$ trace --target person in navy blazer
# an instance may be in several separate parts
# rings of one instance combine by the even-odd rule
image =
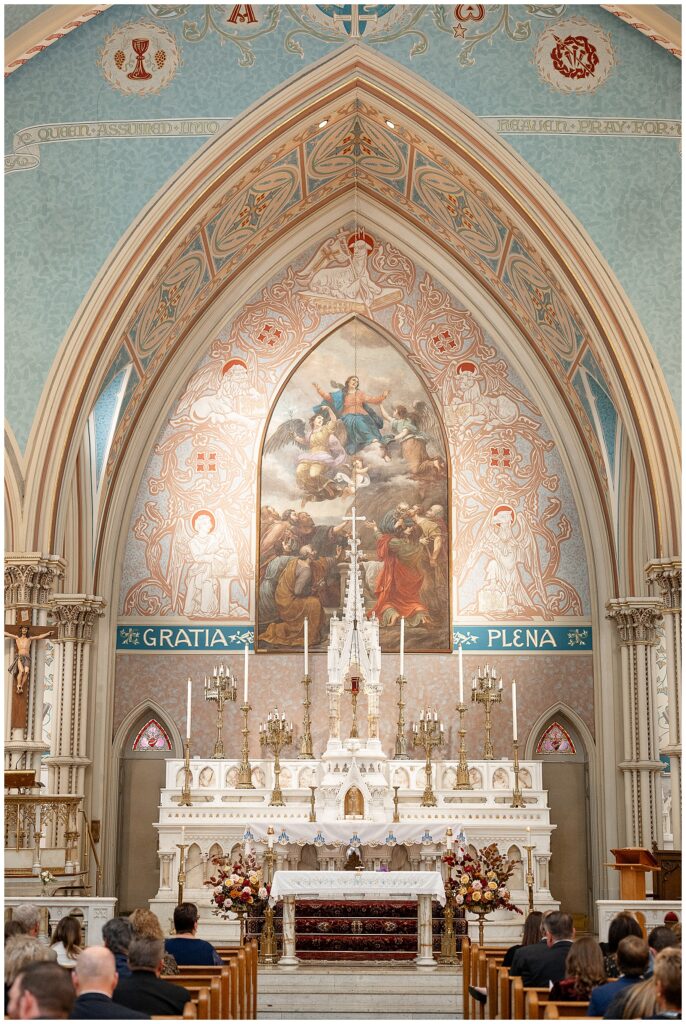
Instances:
[[[164,942],[162,938],[134,935],[129,947],[129,963],[131,970],[131,976],[120,980],[113,994],[114,1002],[133,1009],[156,1015],[182,1015],[186,1004],[191,998],[191,994],[186,988],[158,977],[163,964]]]
[[[550,983],[562,980],[566,975],[566,961],[569,950],[572,946],[575,933],[571,916],[560,912],[552,912],[543,919],[544,941],[519,948],[515,953],[510,971],[510,976],[521,976],[525,987],[548,987]]]
[[[114,957],[111,951],[104,946],[100,947],[93,946],[85,949],[79,956],[73,969],[73,981],[77,996],[70,1018],[91,1020],[102,1019],[150,1019],[148,1014],[138,1012],[117,1004],[111,998],[118,981]]]

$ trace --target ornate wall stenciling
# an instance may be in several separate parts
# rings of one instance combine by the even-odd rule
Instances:
[[[106,38],[99,56],[99,62],[105,78],[112,87],[128,96],[144,96],[156,93],[170,84],[182,62],[176,39],[165,29],[150,22],[140,21],[122,25]]]
[[[587,20],[580,18],[571,18],[547,28],[540,34],[534,53],[534,63],[542,80],[558,91],[570,93],[585,93],[597,90],[606,80],[616,63],[614,51],[609,35]]]
[[[344,317],[359,313],[398,340],[399,353],[426,384],[447,428],[453,472],[452,502],[458,509],[454,556],[461,573],[456,611],[487,620],[542,620],[585,615],[589,607],[585,560],[574,504],[558,455],[536,407],[471,314],[390,241],[362,232],[358,239],[352,225],[306,251],[284,272],[275,275],[220,333],[199,369],[193,374],[156,445],[136,501],[123,578],[121,615],[135,618],[169,617],[193,621],[254,621],[255,510],[257,499],[252,470],[268,404],[306,353]],[[297,466],[300,449],[294,444],[277,454],[292,491],[273,502],[262,494],[261,506],[276,504],[278,516],[290,508],[309,517],[314,510],[351,499],[351,457],[362,457],[357,488],[363,505],[368,474],[366,452],[355,453],[300,485]],[[305,391],[276,417],[276,425],[306,417],[320,400],[308,380]],[[318,384],[329,388],[333,375],[318,369]],[[369,367],[366,390],[379,378],[379,370]],[[340,365],[338,377],[351,376]]]

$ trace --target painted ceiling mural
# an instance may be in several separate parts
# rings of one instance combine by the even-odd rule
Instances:
[[[288,647],[287,632],[269,628],[283,622],[289,599],[276,597],[280,577],[298,549],[308,546],[307,558],[320,560],[321,642],[340,593],[333,568],[339,563],[346,516],[354,501],[368,522],[360,535],[365,552],[368,610],[376,609],[387,628],[386,649],[397,649],[397,600],[382,608],[379,581],[384,574],[394,596],[390,551],[407,569],[415,601],[416,650],[444,641],[450,599],[454,613],[481,622],[585,623],[590,611],[585,557],[575,504],[556,448],[539,411],[519,379],[459,297],[444,290],[393,241],[348,225],[303,253],[295,263],[277,275],[221,331],[185,387],[155,445],[135,500],[122,577],[120,619],[127,622],[258,622],[263,649]],[[454,565],[455,591],[448,595],[449,553]],[[261,475],[255,476],[264,433]],[[262,508],[258,550],[257,502]],[[432,607],[422,599],[433,586]]]

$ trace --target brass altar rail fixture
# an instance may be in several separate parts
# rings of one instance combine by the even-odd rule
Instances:
[[[99,891],[102,881],[102,872],[101,865],[95,845],[89,821],[82,807],[78,809],[83,818],[89,843],[86,847],[85,868],[84,872],[87,880],[89,873],[88,852],[91,851],[96,865],[96,872],[95,895],[96,897],[100,895]]]
[[[5,850],[35,850],[35,864],[40,865],[40,843],[46,829],[52,827],[54,831],[55,841],[52,846],[64,846],[66,852],[65,863],[74,863],[77,852],[76,847],[80,835],[77,824],[78,814],[83,800],[82,796],[27,794],[5,794],[4,845]]]

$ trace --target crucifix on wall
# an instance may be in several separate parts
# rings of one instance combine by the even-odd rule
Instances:
[[[28,694],[31,664],[31,645],[36,640],[57,638],[57,632],[55,628],[31,626],[31,608],[17,608],[16,613],[16,623],[12,625],[5,625],[5,637],[15,641],[15,656],[9,667],[9,672],[13,678],[11,714],[11,728],[26,729],[28,720]]]

